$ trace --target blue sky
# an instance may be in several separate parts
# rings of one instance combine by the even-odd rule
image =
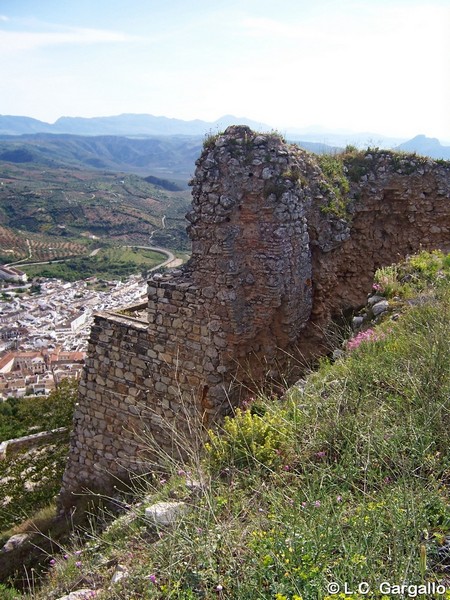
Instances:
[[[372,132],[408,138],[420,133],[450,141],[450,0],[35,0],[0,0],[0,114],[26,115],[52,122],[62,115],[91,117],[130,113],[146,113],[184,119],[214,120],[225,114],[247,117],[280,129],[320,125],[325,128]]]

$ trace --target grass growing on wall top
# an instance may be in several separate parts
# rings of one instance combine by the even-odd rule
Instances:
[[[322,154],[315,157],[321,169],[326,181],[325,185],[326,191],[333,192],[333,198],[328,205],[321,207],[321,211],[333,214],[344,219],[347,215],[347,206],[349,199],[348,195],[350,191],[350,185],[346,175],[343,155],[337,154]]]

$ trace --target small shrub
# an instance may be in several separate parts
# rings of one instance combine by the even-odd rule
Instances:
[[[378,294],[382,294],[389,298],[398,294],[402,291],[402,286],[398,279],[398,272],[397,265],[390,265],[392,266],[383,267],[377,270],[375,274],[375,283],[373,288]]]
[[[219,470],[224,467],[234,466],[238,468],[253,466],[273,467],[281,461],[281,450],[286,444],[288,437],[288,424],[282,412],[269,411],[262,415],[254,414],[249,410],[237,409],[234,418],[226,417],[223,429],[219,434],[211,431],[209,433],[209,441],[205,446],[212,466]]]
[[[388,298],[395,296],[400,296],[406,298],[410,298],[427,289],[431,292],[435,289],[441,288],[450,282],[450,254],[446,255],[442,252],[437,250],[432,252],[424,251],[412,256],[398,265],[392,265],[378,269],[375,275],[375,290]]]
[[[358,152],[358,150],[356,146],[351,144],[347,144],[344,151],[346,155],[347,154],[357,154]]]
[[[207,135],[206,133],[203,143],[203,148],[206,149],[211,149],[214,147],[217,140],[217,139],[223,134],[219,132],[213,133],[211,130]]]
[[[15,600],[21,598],[21,595],[15,590],[11,588],[7,587],[2,584],[0,584],[0,598],[3,600]]]

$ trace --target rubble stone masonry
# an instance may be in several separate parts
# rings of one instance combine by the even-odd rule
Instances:
[[[182,269],[153,276],[148,287],[148,321],[113,313],[98,314],[94,323],[79,397],[60,503],[71,505],[71,491],[108,485],[116,478],[147,470],[155,459],[147,439],[152,438],[162,453],[172,456],[179,454],[178,431],[190,439],[192,423],[209,424],[230,410],[253,387],[270,376],[275,381],[301,357],[321,352],[323,329],[338,312],[364,304],[375,270],[421,248],[450,250],[450,166],[421,157],[374,151],[347,158],[343,174],[345,194],[320,168],[316,157],[283,141],[277,134],[258,134],[243,126],[234,126],[206,141],[192,183],[192,209],[187,216],[193,256]]]

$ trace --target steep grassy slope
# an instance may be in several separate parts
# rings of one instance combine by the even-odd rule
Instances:
[[[58,491],[60,479],[63,473],[68,446],[68,434],[53,441],[50,448],[48,444],[35,449],[20,452],[0,461],[0,539],[5,540],[5,530],[47,505]],[[0,404],[0,441],[2,441],[63,427],[70,427],[77,393],[77,381],[65,380],[59,386],[49,397],[38,397],[18,399],[11,399]]]
[[[387,296],[392,309],[384,321],[344,345],[343,355],[334,362],[325,358],[318,369],[281,397],[266,389],[225,422],[221,431],[209,433],[206,449],[200,453],[194,437],[184,441],[192,459],[187,465],[167,461],[165,472],[135,479],[129,498],[137,494],[141,501],[103,532],[90,530],[88,544],[63,549],[64,556],[49,556],[48,581],[42,589],[27,597],[48,600],[82,587],[98,591],[97,599],[192,599],[197,598],[298,600],[407,597],[417,594],[427,598],[450,598],[450,594],[436,595],[417,586],[449,586],[450,537],[450,258],[438,253],[424,254],[401,266],[381,271],[375,284],[377,293]],[[152,529],[144,516],[144,506],[160,500],[184,500],[189,509],[173,528]],[[395,595],[392,585],[410,585],[409,591]],[[114,584],[111,577],[119,571],[126,575]]]

